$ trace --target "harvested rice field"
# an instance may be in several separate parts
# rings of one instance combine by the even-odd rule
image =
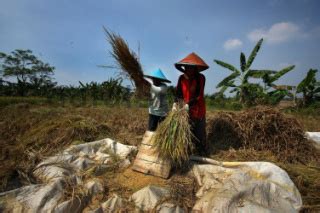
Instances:
[[[1,192],[27,185],[35,181],[32,176],[32,168],[47,156],[54,154],[72,144],[79,144],[108,137],[124,144],[133,145],[139,145],[147,126],[148,112],[146,108],[128,107],[65,107],[45,105],[36,105],[20,103],[6,106],[0,109],[0,126],[1,162],[0,166]],[[284,169],[289,175],[301,193],[303,201],[303,211],[319,211],[320,195],[320,154],[302,134],[306,131],[319,131],[320,116],[305,117],[300,114],[288,113],[283,113],[271,108],[259,107],[248,110],[236,112],[228,112],[211,110],[207,112],[207,140],[210,150],[207,154],[210,158],[221,161],[267,161],[272,162]],[[174,171],[168,180],[134,172],[130,169],[120,170],[115,168],[98,177],[103,180],[113,180],[105,182],[106,193],[102,196],[97,198],[96,203],[102,202],[115,193],[127,198],[135,191],[140,189],[149,184],[161,186],[167,186],[173,190],[172,195],[175,201],[187,209],[190,208],[190,203],[194,202],[195,192],[198,187],[194,180],[188,178],[180,171]]]

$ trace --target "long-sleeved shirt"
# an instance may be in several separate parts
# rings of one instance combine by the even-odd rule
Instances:
[[[154,85],[153,80],[152,80],[148,78],[143,78],[148,82],[149,82],[151,86],[150,90],[151,96],[149,103],[149,113],[153,115],[160,116],[166,116],[168,112],[168,105],[166,97],[167,91],[167,87],[164,83],[158,86]]]

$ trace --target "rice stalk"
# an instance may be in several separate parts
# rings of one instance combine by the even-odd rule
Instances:
[[[104,29],[105,33],[107,37],[107,39],[110,44],[112,48],[112,51],[110,51],[111,55],[115,60],[118,66],[124,73],[129,79],[133,81],[136,89],[136,95],[139,97],[147,97],[149,90],[149,84],[144,80],[142,67],[136,55],[133,51],[129,49],[128,45],[124,39],[121,36],[109,31],[105,27]]]
[[[181,108],[176,111],[170,112],[166,119],[158,126],[157,130],[153,139],[154,141],[154,146],[157,150],[159,152],[160,156],[171,161],[172,164],[176,166],[181,166],[184,162],[188,161],[190,152],[192,151],[194,147],[192,142],[193,136],[191,131],[191,127],[189,121],[189,116],[187,111]]]

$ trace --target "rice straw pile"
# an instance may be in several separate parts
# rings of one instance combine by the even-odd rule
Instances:
[[[136,95],[139,97],[147,97],[147,96],[149,92],[149,84],[144,80],[142,67],[135,53],[129,49],[128,45],[124,39],[121,36],[109,31],[105,28],[104,27],[105,34],[106,32],[107,39],[110,44],[112,48],[111,54],[117,63],[120,69],[123,70],[130,79],[133,80],[136,88]]]
[[[166,119],[159,125],[155,134],[154,139],[154,145],[160,154],[160,156],[171,161],[172,165],[177,166],[181,166],[184,162],[188,161],[190,152],[193,150],[193,145],[192,140],[193,136],[191,132],[188,112],[182,108],[175,111],[170,112]]]
[[[253,149],[259,151],[271,151],[281,162],[294,163],[307,163],[311,161],[316,161],[320,162],[319,157],[319,152],[305,137],[303,129],[300,123],[295,118],[287,116],[272,108],[264,107],[256,107],[239,113],[227,112],[218,113],[210,123],[209,121],[209,131],[208,140],[214,151],[225,150],[229,147],[237,149]]]

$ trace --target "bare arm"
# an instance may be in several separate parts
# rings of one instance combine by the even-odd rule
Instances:
[[[149,82],[151,86],[151,90],[156,93],[164,93],[168,90],[167,89],[166,85],[163,84],[159,86],[155,86],[152,79],[148,78],[145,77],[144,79],[148,82]]]

